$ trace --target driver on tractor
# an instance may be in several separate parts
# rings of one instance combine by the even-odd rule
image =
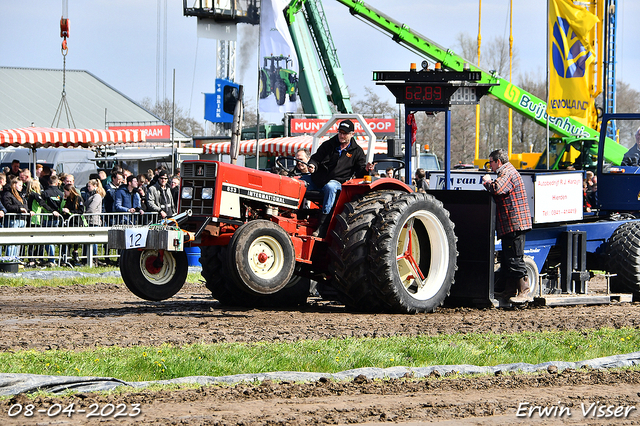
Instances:
[[[364,152],[354,139],[354,123],[349,120],[342,120],[338,126],[338,134],[324,142],[311,157],[308,164],[309,175],[303,175],[300,179],[306,182],[307,190],[323,192],[323,201],[321,215],[318,228],[314,231],[313,236],[324,238],[329,224],[329,215],[335,203],[337,193],[341,188],[341,184],[348,180],[353,176],[362,177],[374,169],[374,164],[367,163]]]

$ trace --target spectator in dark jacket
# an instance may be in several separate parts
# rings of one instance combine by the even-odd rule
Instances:
[[[158,180],[155,184],[148,187],[147,196],[147,203],[148,211],[157,212],[162,219],[173,216],[176,212],[171,189],[168,184],[168,175],[166,171],[161,171],[158,176]]]
[[[13,214],[9,220],[9,227],[18,228],[26,227],[26,218],[36,213],[30,213],[26,203],[28,201],[20,195],[23,189],[23,182],[18,178],[12,175],[7,186],[8,189],[3,192],[2,197],[2,202],[7,212]],[[16,245],[11,245],[7,247],[7,256],[12,257],[18,257],[20,254],[20,246]]]
[[[141,214],[145,213],[141,208],[141,201],[137,189],[138,182],[136,177],[132,175],[127,177],[127,183],[121,185],[115,193],[114,202],[114,212],[123,212],[134,213],[138,212]],[[129,218],[125,218],[124,223],[135,223]]]
[[[106,187],[104,188],[106,193],[103,202],[103,212],[108,213],[115,212],[114,207],[115,193],[122,183],[123,185],[124,179],[123,173],[117,171],[111,176],[111,180],[108,182]]]

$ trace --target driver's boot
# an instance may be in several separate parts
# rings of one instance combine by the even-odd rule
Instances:
[[[510,297],[509,300],[512,304],[524,304],[533,301],[533,295],[530,290],[528,276],[524,276],[519,279],[518,284],[518,293],[515,297]]]
[[[325,238],[326,233],[330,222],[329,218],[329,214],[321,214],[318,227],[312,234],[312,236],[321,238]]]
[[[504,280],[506,281],[504,289],[498,291],[494,291],[494,297],[498,299],[508,299],[517,295],[517,280],[511,277],[508,277]]]

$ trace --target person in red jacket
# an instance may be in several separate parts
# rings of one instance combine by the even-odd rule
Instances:
[[[497,297],[506,298],[513,304],[522,304],[533,300],[528,279],[524,258],[525,234],[532,226],[531,216],[529,210],[526,192],[521,176],[508,160],[507,152],[500,149],[489,154],[489,160],[492,171],[498,174],[494,181],[488,173],[482,177],[483,186],[492,194],[496,203],[496,227],[497,235],[502,241],[501,265],[502,275],[505,279],[505,290],[501,292],[493,292]]]

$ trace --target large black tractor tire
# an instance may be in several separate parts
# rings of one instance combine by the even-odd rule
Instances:
[[[289,98],[291,102],[295,102],[297,99],[297,94],[295,90],[294,91],[294,92],[289,95]]]
[[[369,242],[371,261],[371,281],[387,311],[402,313],[431,312],[443,304],[453,284],[457,258],[457,239],[454,232],[454,225],[450,219],[449,214],[440,201],[425,193],[410,193],[402,196],[387,205],[372,228],[372,237]]]
[[[182,251],[174,252],[164,250],[162,263],[158,260],[158,250],[123,250],[120,256],[119,264],[122,277],[125,284],[133,294],[143,299],[151,301],[159,301],[167,299],[175,295],[183,286],[186,280],[188,272],[188,262],[186,253]]]
[[[268,97],[269,95],[268,84],[268,80],[266,75],[262,72],[260,72],[259,85],[259,95],[260,99],[264,99]]]
[[[310,281],[304,278],[293,276],[284,288],[274,294],[263,295],[249,294],[238,289],[231,278],[228,266],[228,246],[201,246],[201,253],[200,262],[202,266],[202,275],[208,288],[211,292],[213,297],[225,306],[234,307],[259,308],[271,308],[294,307],[305,304],[309,295]]]
[[[336,224],[332,231],[332,241],[330,249],[331,262],[330,270],[334,277],[333,284],[336,293],[337,299],[350,309],[358,311],[378,312],[384,308],[377,294],[371,286],[369,276],[372,268],[368,243],[371,238],[371,227],[386,203],[390,203],[404,193],[397,191],[374,191],[344,205],[343,211],[336,217]]]
[[[640,222],[635,221],[625,223],[619,226],[610,237],[607,243],[607,271],[617,276],[611,276],[610,286],[612,291],[617,292],[633,292],[636,301],[640,296]]]
[[[278,105],[280,106],[284,104],[286,99],[286,84],[280,78],[275,84],[274,91],[277,104]]]

